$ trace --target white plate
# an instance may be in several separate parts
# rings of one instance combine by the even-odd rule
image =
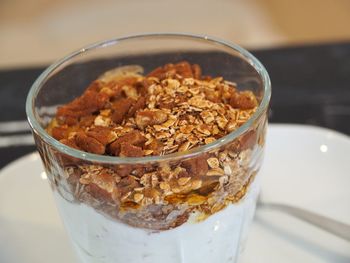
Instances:
[[[270,125],[268,136],[265,163],[262,170],[263,180],[263,199],[296,205],[342,221],[350,224],[350,139],[346,136],[333,131],[315,127],[295,125]],[[64,230],[55,207],[51,191],[43,173],[41,163],[38,154],[34,153],[21,158],[4,168],[0,173],[0,262],[9,263],[41,263],[76,262],[67,236]],[[245,253],[241,261],[242,263],[279,262],[287,263],[292,262],[324,262],[341,263],[350,262],[350,243],[329,234],[310,225],[282,213],[275,211],[258,210],[250,234]]]

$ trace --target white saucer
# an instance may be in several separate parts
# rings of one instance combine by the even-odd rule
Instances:
[[[270,125],[268,136],[265,163],[262,170],[263,180],[263,196],[265,200],[274,201],[296,205],[342,221],[350,224],[350,141],[349,137],[330,130],[310,126],[292,125]],[[9,263],[41,263],[76,262],[67,237],[56,210],[50,188],[46,180],[38,154],[34,153],[17,160],[0,171],[0,262]],[[241,263],[292,262],[324,262],[341,263],[350,262],[350,243],[282,213],[275,211],[258,210],[250,234],[244,255]]]

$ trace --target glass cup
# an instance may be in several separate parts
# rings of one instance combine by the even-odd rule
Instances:
[[[61,216],[76,252],[81,262],[176,263],[236,262],[241,251],[252,219],[259,190],[259,178],[258,171],[262,162],[267,120],[267,111],[271,92],[268,74],[260,62],[247,51],[237,45],[206,36],[164,33],[139,35],[106,41],[83,48],[56,62],[43,72],[33,85],[29,93],[26,106],[27,116]],[[184,60],[201,65],[204,75],[219,76],[237,84],[238,89],[251,90],[257,97],[259,106],[249,120],[244,110],[237,113],[236,119],[244,124],[227,135],[211,143],[183,152],[160,156],[140,157],[117,157],[98,155],[77,150],[61,143],[50,136],[46,129],[58,106],[66,103],[79,96],[90,83],[107,70],[126,65],[141,65],[146,73],[159,66]],[[106,173],[110,181],[102,190],[93,184],[85,185],[84,180],[94,178],[96,185]],[[188,176],[180,182],[177,175],[184,170]],[[170,183],[161,182],[164,177],[176,178]]]

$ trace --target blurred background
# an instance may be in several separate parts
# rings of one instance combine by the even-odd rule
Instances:
[[[160,31],[177,31],[212,35],[221,38],[237,43],[249,49],[263,49],[284,46],[349,41],[350,37],[350,0],[292,0],[144,0],[107,0],[103,1],[83,0],[62,0],[58,1],[46,0],[0,0],[0,68],[14,68],[26,66],[34,66],[47,64],[87,44],[106,39],[130,34]]]

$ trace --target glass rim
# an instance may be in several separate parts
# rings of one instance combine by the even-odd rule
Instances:
[[[257,58],[248,51],[240,46],[218,38],[205,35],[184,33],[147,33],[133,35],[101,41],[84,47],[58,60],[52,64],[42,72],[32,85],[27,96],[26,103],[26,112],[28,121],[34,133],[51,146],[65,154],[86,161],[108,164],[131,164],[150,163],[166,161],[175,161],[179,159],[192,158],[204,153],[220,147],[234,140],[248,130],[252,125],[265,111],[268,107],[271,95],[271,84],[269,76],[265,68]],[[156,37],[175,37],[187,39],[199,40],[226,47],[239,52],[256,71],[262,79],[264,91],[263,97],[256,111],[242,126],[219,139],[211,143],[194,148],[188,151],[172,153],[164,155],[141,157],[123,157],[100,155],[81,151],[70,147],[62,143],[50,136],[37,120],[34,113],[34,101],[43,84],[47,81],[50,74],[63,64],[76,57],[86,52],[114,45],[127,40],[141,38],[154,38]]]

